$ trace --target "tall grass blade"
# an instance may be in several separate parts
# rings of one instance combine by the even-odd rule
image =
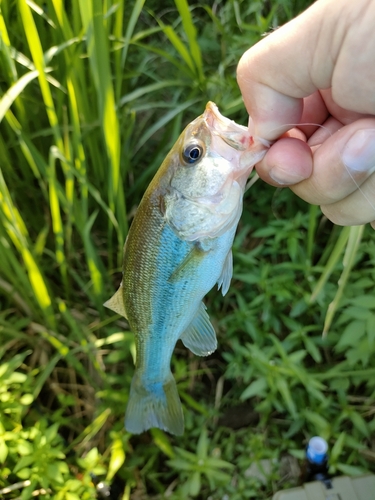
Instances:
[[[15,63],[10,55],[10,49],[11,45],[6,25],[1,9],[0,10],[0,51],[3,57],[5,58],[6,62],[7,69],[9,73],[9,80],[15,82],[18,77]]]
[[[309,300],[309,304],[313,304],[324,287],[332,273],[335,269],[338,262],[344,250],[348,240],[350,233],[350,227],[346,227],[341,230],[340,235],[330,256],[327,263],[324,268],[323,272],[313,290]]]
[[[121,70],[124,71],[130,42],[132,36],[138,19],[143,7],[145,0],[136,0],[133,7],[128,23],[125,35],[124,46],[121,55]]]
[[[163,30],[165,34],[172,44],[180,56],[191,71],[191,77],[194,77],[195,73],[196,73],[195,66],[189,51],[188,50],[177,34],[171,26],[166,26],[161,23]]]
[[[143,146],[154,133],[169,122],[180,113],[184,110],[195,104],[200,101],[200,98],[195,98],[178,105],[177,105],[170,111],[164,115],[149,128],[146,133],[144,133],[141,139],[137,143],[134,150],[134,154],[142,148]]]
[[[51,127],[53,131],[57,146],[63,151],[63,143],[58,124],[58,119],[50,88],[46,78],[44,56],[40,39],[30,8],[26,0],[18,0],[19,9],[21,14],[23,25],[28,43],[35,67],[38,72],[38,76],[40,87],[45,105],[46,111]]]
[[[309,219],[307,239],[307,258],[309,259],[310,263],[312,262],[313,252],[313,248],[314,244],[316,227],[317,215],[319,208],[317,205],[311,205],[309,208]]]
[[[45,60],[41,42],[39,36],[30,8],[26,0],[19,0],[19,7],[21,14],[24,30],[35,67],[38,72],[38,79],[46,111],[53,134],[57,149],[63,154],[64,148],[63,139],[60,130],[59,121],[51,91],[46,75]],[[67,239],[66,243],[68,250],[70,247],[70,239],[71,233],[70,224],[74,194],[74,187],[73,180],[68,165],[62,163],[63,170],[65,175],[65,190],[67,203],[66,210],[70,214],[69,221],[66,227],[67,235]],[[59,257],[58,260],[63,278],[66,292],[68,291],[68,285],[66,277],[65,253],[63,250],[64,241],[60,240],[64,238],[63,233],[56,242],[56,253]],[[54,210],[53,214],[54,218],[61,216],[56,214],[60,209],[58,200],[53,193],[54,189],[52,186],[52,197],[54,201]],[[59,223],[55,219],[55,226]],[[52,169],[52,175],[54,175],[54,169]]]
[[[82,143],[83,141],[81,130],[79,114],[79,109],[77,99],[76,88],[71,78],[67,78],[67,88],[69,97],[70,113],[73,129],[72,137],[73,149],[75,153],[74,158],[74,164],[77,171],[83,180],[80,184],[81,190],[81,207],[83,218],[87,220],[88,214],[88,190],[86,174],[86,160],[85,151]]]
[[[25,267],[27,271],[31,288],[40,307],[49,325],[55,325],[52,307],[52,301],[43,275],[37,263],[30,250],[28,240],[28,233],[24,222],[20,214],[14,205],[1,170],[0,171],[0,205],[2,222],[12,242],[19,252],[22,257]]]
[[[65,288],[68,292],[67,265],[64,248],[64,233],[62,219],[61,217],[60,204],[58,193],[58,182],[56,176],[56,170],[55,166],[56,158],[60,156],[58,150],[53,146],[50,151],[49,160],[48,176],[49,192],[49,198],[53,232],[55,236],[56,256],[56,260],[59,266],[60,271]]]
[[[112,84],[108,45],[108,36],[105,30],[103,18],[103,3],[98,0],[80,0],[79,3],[81,15],[86,35],[89,60],[96,88],[99,107],[101,124],[109,165],[109,175],[108,190],[109,206],[112,211],[116,212],[119,220],[118,231],[118,244],[122,249],[128,225],[126,215],[125,199],[123,193],[118,193],[122,186],[122,182],[120,170],[120,135],[118,118],[116,112],[114,90]],[[109,244],[111,244],[111,226],[109,226]]]
[[[24,75],[15,83],[9,88],[3,96],[0,101],[0,122],[2,121],[6,113],[9,109],[15,100],[21,93],[28,84],[38,76],[38,71],[34,70]]]
[[[181,17],[184,30],[188,39],[191,57],[194,63],[199,81],[202,82],[204,78],[203,72],[203,68],[201,52],[200,47],[197,41],[197,33],[191,14],[188,4],[186,0],[174,0]]]
[[[338,308],[346,285],[348,281],[352,267],[353,267],[354,263],[365,226],[355,226],[348,228],[344,228],[349,230],[349,235],[344,257],[343,262],[344,269],[338,282],[338,287],[334,299],[329,305],[324,324],[323,332],[323,336],[327,335],[333,319],[334,315]]]
[[[69,450],[78,445],[81,446],[85,446],[101,429],[104,425],[111,414],[111,409],[105,409],[85,430],[69,445],[68,450]]]
[[[165,88],[170,87],[177,88],[175,87],[187,85],[187,83],[182,80],[162,80],[162,81],[143,86],[125,95],[120,99],[119,103],[120,107],[127,103],[131,103],[133,101],[150,93],[152,93]]]

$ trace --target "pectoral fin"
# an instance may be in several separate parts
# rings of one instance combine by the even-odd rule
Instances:
[[[104,306],[121,315],[127,318],[124,305],[122,283],[121,284],[119,288],[116,292],[109,300],[104,303]]]
[[[231,279],[233,274],[233,260],[232,251],[231,249],[228,253],[223,266],[222,272],[217,282],[219,290],[221,286],[223,296],[226,294],[230,286]]]
[[[181,337],[181,339],[185,346],[191,350],[195,354],[199,356],[206,356],[214,352],[217,347],[217,341],[215,331],[209,319],[205,306],[202,301],[193,320]]]
[[[189,276],[199,263],[200,259],[202,259],[206,252],[203,250],[198,242],[194,242],[194,243],[190,251],[174,271],[171,275],[168,280],[170,282],[174,282]]]

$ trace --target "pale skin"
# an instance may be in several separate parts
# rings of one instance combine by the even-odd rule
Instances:
[[[267,36],[243,55],[238,66],[237,77],[247,111],[251,117],[249,125],[252,134],[274,142],[264,158],[255,168],[261,178],[274,186],[289,187],[299,196],[311,204],[320,205],[323,212],[332,222],[341,225],[354,225],[370,223],[375,229],[375,0],[319,0],[302,14]],[[305,123],[317,125],[301,125]]]

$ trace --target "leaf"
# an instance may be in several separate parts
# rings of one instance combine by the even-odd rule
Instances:
[[[345,308],[345,316],[355,319],[362,320],[367,320],[372,314],[370,310],[359,306],[350,306]]]
[[[98,461],[99,455],[98,450],[95,446],[86,454],[84,458],[81,458],[77,459],[77,460],[81,467],[82,467],[86,470],[89,471],[94,468]]]
[[[70,443],[69,448],[71,448],[76,445],[77,442],[80,443],[80,446],[84,446],[94,438],[99,432],[105,424],[111,414],[112,411],[109,407],[100,413],[91,424],[88,425],[84,430],[74,441]],[[92,448],[86,456],[89,457],[89,461],[95,462],[94,457],[98,457],[98,452],[97,448]]]
[[[370,438],[370,431],[366,422],[358,412],[354,411],[351,411],[349,415],[350,420],[352,421],[355,428],[364,436],[368,438]]]
[[[340,235],[336,243],[334,248],[331,252],[327,263],[324,268],[319,280],[318,281],[313,290],[310,299],[310,304],[314,303],[320,293],[323,289],[329,278],[335,269],[338,262],[347,243],[349,237],[350,231],[350,227],[346,227],[341,230]]]
[[[81,498],[78,494],[70,492],[66,492],[65,495],[66,500],[81,500]]]
[[[16,473],[16,474],[19,478],[24,480],[29,478],[31,475],[31,469],[27,468],[23,468]]]
[[[127,29],[125,34],[124,45],[121,56],[121,67],[122,71],[124,71],[130,40],[132,36],[137,21],[142,11],[143,6],[146,0],[136,0],[133,7],[131,14],[129,18]]]
[[[344,474],[350,476],[359,476],[364,474],[367,472],[364,468],[353,466],[348,464],[338,463],[335,467]]]
[[[56,422],[45,430],[44,435],[48,443],[52,443],[56,437],[59,429],[59,424],[60,423]]]
[[[203,405],[199,403],[187,393],[184,391],[180,391],[180,396],[185,402],[188,405],[199,413],[207,417],[209,416],[209,412],[207,410]]]
[[[300,365],[303,363],[302,362],[306,356],[306,350],[302,349],[300,349],[289,354],[288,359],[289,357],[289,363],[292,363],[296,365]]]
[[[371,295],[359,295],[361,296],[357,296],[350,299],[350,303],[358,307],[368,309],[375,309],[375,297]]]
[[[43,50],[38,32],[29,6],[26,0],[19,0],[18,3],[26,36],[35,67],[38,72],[38,79],[46,111],[51,127],[53,131],[57,146],[62,151],[63,149],[63,144],[58,124],[58,120],[54,103],[49,85],[46,76]]]
[[[346,434],[345,432],[341,432],[339,436],[336,440],[334,444],[330,453],[330,458],[332,463],[335,463],[338,459],[342,452],[345,442]]]
[[[252,382],[243,392],[240,397],[241,400],[244,400],[249,399],[254,396],[264,396],[265,392],[267,388],[267,383],[266,378],[262,377]]]
[[[199,45],[197,41],[197,34],[194,22],[193,22],[189,7],[189,6],[186,0],[174,0],[181,17],[183,27],[188,39],[190,52],[192,59],[197,70],[199,80],[203,81],[203,68],[201,52]]]
[[[193,61],[189,52],[177,34],[171,26],[162,25],[164,33],[168,38],[185,63],[189,68],[192,74],[194,74],[195,70]]]
[[[63,476],[60,471],[57,463],[49,463],[51,464],[47,464],[46,471],[46,475],[49,479],[52,482],[56,482],[60,484],[64,484],[64,480]]]
[[[33,446],[29,441],[23,440],[19,440],[18,444],[17,445],[17,452],[22,456],[27,456],[32,455],[34,451],[34,447]],[[22,463],[26,464],[22,466],[28,465],[33,462],[33,458],[31,461],[25,460],[23,463],[21,458],[21,463]]]
[[[214,457],[210,457],[206,459],[206,464],[213,468],[223,469],[222,468],[230,469],[234,468],[234,465],[231,463]]]
[[[339,308],[341,298],[350,275],[350,272],[353,266],[362,237],[364,229],[364,225],[360,226],[353,226],[349,228],[349,233],[348,242],[345,251],[343,262],[344,269],[338,282],[338,286],[335,297],[329,305],[325,319],[323,331],[323,336],[327,335],[337,309]],[[344,231],[348,228],[344,228]]]
[[[365,334],[366,330],[366,323],[361,320],[354,320],[348,324],[340,338],[339,342],[336,344],[335,349],[339,352],[344,350],[348,346],[356,346],[360,340]]]
[[[38,76],[38,71],[35,70],[25,74],[5,92],[0,101],[0,122],[2,121],[6,113],[14,101],[21,93],[28,84]]]
[[[191,475],[191,476],[189,480],[189,490],[191,495],[193,496],[197,496],[201,488],[201,473],[197,471]]]
[[[171,467],[177,470],[184,471],[191,471],[195,469],[194,465],[193,464],[182,459],[176,458],[167,461],[167,464]]]
[[[4,464],[8,454],[8,448],[4,440],[0,437],[0,463],[2,463]]]
[[[370,346],[373,347],[375,342],[375,314],[373,314],[367,318],[366,327],[367,335],[369,343]]]
[[[122,466],[125,460],[125,452],[122,439],[118,438],[113,441],[111,448],[111,455],[108,467],[108,470],[106,480],[111,481],[117,472]]]
[[[277,389],[279,390],[286,405],[292,416],[296,418],[297,416],[297,412],[295,404],[290,392],[288,385],[285,379],[281,378],[277,378],[275,381]]]
[[[157,90],[164,89],[170,87],[182,86],[186,85],[186,81],[180,80],[162,80],[162,81],[154,83],[138,88],[122,97],[119,104],[121,106],[129,102],[131,103],[135,100],[146,95],[146,94],[155,92]]]
[[[304,339],[304,343],[307,351],[314,360],[317,363],[321,363],[322,359],[322,357],[319,350],[314,343],[310,338],[307,337]]]
[[[201,460],[205,459],[207,456],[208,448],[209,440],[208,442],[207,429],[203,428],[200,435],[198,442],[197,449],[197,457]]]
[[[155,445],[165,454],[170,458],[173,458],[174,456],[175,455],[169,439],[165,432],[159,429],[155,428],[150,431],[153,437]]]
[[[321,415],[306,408],[303,413],[304,413],[305,417],[314,427],[312,434],[314,435],[318,435],[322,437],[326,440],[330,439],[331,431],[331,427],[329,422]]]
[[[187,101],[183,103],[177,105],[170,111],[164,115],[151,126],[138,142],[133,151],[134,154],[140,150],[153,134],[163,127],[181,112],[197,103],[199,100],[199,98],[195,98]]]

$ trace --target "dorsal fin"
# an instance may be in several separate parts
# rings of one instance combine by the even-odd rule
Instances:
[[[116,292],[109,300],[104,303],[104,306],[119,314],[123,316],[127,319],[126,311],[125,311],[123,295],[123,290],[122,283],[121,283],[119,288]]]

